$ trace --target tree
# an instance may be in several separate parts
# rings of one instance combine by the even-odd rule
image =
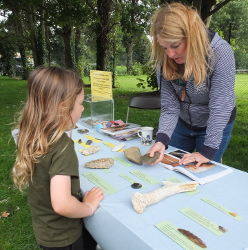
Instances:
[[[130,1],[122,0],[122,12],[121,25],[123,33],[123,44],[126,50],[126,54],[127,58],[126,61],[127,73],[130,73],[133,62],[133,49],[136,44],[140,41],[145,33],[145,30],[153,12],[158,6],[156,1],[147,0],[143,1],[135,0]]]
[[[84,25],[85,25],[89,18],[89,9],[87,5],[83,1],[77,0],[69,0],[71,1],[63,0],[55,0],[51,1],[47,1],[46,4],[46,17],[45,15],[46,24],[50,27],[52,34],[62,36],[64,43],[64,52],[65,64],[66,68],[76,69],[77,61],[76,61],[79,57],[75,55],[75,51],[79,52],[78,51],[78,46],[80,43],[80,31]]]
[[[202,20],[206,23],[208,22],[208,18],[215,13],[225,5],[234,0],[184,0],[180,1],[168,0],[162,0],[160,1],[160,5],[162,4],[176,2],[181,2],[185,4],[190,6],[194,6],[198,11],[200,13]]]
[[[236,62],[236,69],[248,69],[248,48],[247,44],[248,36],[248,25],[247,27],[248,19],[248,0],[233,0],[219,11],[215,14],[213,16],[211,20],[210,27],[214,30],[218,32],[224,39],[230,43],[233,48]]]

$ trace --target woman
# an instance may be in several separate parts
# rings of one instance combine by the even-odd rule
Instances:
[[[229,44],[225,41],[216,33],[206,28],[196,10],[178,3],[173,3],[159,9],[154,16],[151,29],[151,36],[153,39],[151,59],[155,64],[158,74],[158,79],[161,89],[161,112],[156,142],[149,151],[151,158],[157,151],[161,153],[160,157],[154,164],[162,160],[164,151],[169,145],[179,148],[191,153],[183,156],[179,163],[184,164],[192,162],[197,162],[196,167],[210,160],[220,161],[229,143],[236,113],[235,102],[234,84],[235,80],[235,64],[233,52]]]

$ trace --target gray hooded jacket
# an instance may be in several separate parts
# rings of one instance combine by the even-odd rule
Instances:
[[[161,89],[161,112],[159,124],[159,128],[156,141],[163,142],[167,147],[178,120],[180,119],[194,130],[206,128],[206,135],[203,149],[200,153],[208,159],[212,159],[222,140],[223,131],[227,124],[235,119],[236,110],[235,105],[235,100],[236,100],[234,91],[235,75],[235,62],[233,52],[229,44],[216,33],[215,34],[211,42],[214,55],[214,63],[213,70],[209,74],[203,83],[199,85],[195,85],[193,76],[187,81],[185,89],[186,93],[184,101],[181,101],[182,87],[178,84],[178,80],[167,80],[159,73],[157,76]]]

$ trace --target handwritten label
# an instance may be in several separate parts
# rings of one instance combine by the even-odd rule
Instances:
[[[154,185],[160,182],[158,181],[157,180],[153,178],[138,170],[134,170],[129,172],[131,173],[137,177],[138,178],[142,180],[151,185]]]
[[[180,212],[181,212],[185,215],[201,225],[215,234],[219,236],[221,236],[223,233],[219,228],[220,225],[218,225],[200,214],[187,207],[180,210]]]
[[[96,186],[101,188],[105,193],[109,195],[110,194],[112,194],[118,192],[118,190],[107,182],[97,175],[95,173],[91,172],[86,172],[88,173],[83,174],[87,179],[96,185]]]
[[[187,250],[202,250],[202,248],[191,241],[185,236],[178,231],[178,228],[169,222],[168,221],[164,221],[155,225],[158,229],[169,237],[182,247]]]
[[[179,179],[175,177],[170,177],[172,178],[167,178],[166,181],[170,181],[174,183],[181,183],[183,182]],[[196,194],[200,192],[199,190],[194,190],[196,191],[191,191],[183,192],[187,195],[190,196]]]
[[[210,205],[218,209],[226,214],[227,214],[233,218],[239,221],[243,220],[242,219],[242,217],[228,209],[223,207],[220,205],[214,202],[207,198],[202,198],[202,200],[206,202]]]
[[[127,167],[130,167],[134,165],[129,162],[125,160],[118,157],[112,157],[114,160]]]
[[[131,183],[136,183],[139,182],[135,180],[128,176],[124,174],[122,174],[118,175],[127,181]],[[141,189],[145,189],[147,187],[145,186],[143,184]]]

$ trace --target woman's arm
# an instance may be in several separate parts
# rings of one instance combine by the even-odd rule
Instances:
[[[235,77],[235,62],[233,52],[230,46],[227,42],[223,41],[221,42],[223,43],[216,48],[214,48],[215,62],[213,73],[211,77],[211,85],[209,95],[209,118],[207,123],[206,136],[205,140],[204,145],[200,153],[207,158],[212,159],[220,144],[222,140],[223,131],[227,124],[230,118],[232,112],[235,106],[235,95],[234,91]]]

